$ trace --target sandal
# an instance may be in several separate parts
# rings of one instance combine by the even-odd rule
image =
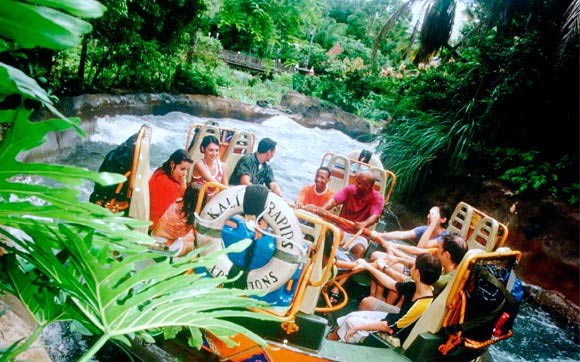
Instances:
[[[333,306],[338,304],[340,301],[340,295],[339,291],[335,288],[334,288],[328,293],[329,299],[330,301]]]

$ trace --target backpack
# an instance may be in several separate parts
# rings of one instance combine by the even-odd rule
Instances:
[[[99,168],[98,172],[108,172],[121,174],[127,176],[131,172],[135,149],[135,144],[137,140],[138,132],[130,137],[124,142],[108,153],[105,157],[103,162]],[[117,185],[102,186],[95,183],[93,191],[89,197],[89,201],[108,208],[113,212],[122,211],[127,212],[130,200],[128,196],[129,186],[129,182],[125,182]]]

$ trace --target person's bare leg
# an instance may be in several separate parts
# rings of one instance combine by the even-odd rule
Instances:
[[[339,339],[338,333],[337,332],[337,328],[336,328],[328,334],[326,338],[326,339],[334,341],[338,341]]]

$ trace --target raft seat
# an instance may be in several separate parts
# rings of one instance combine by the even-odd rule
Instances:
[[[327,153],[323,158],[321,165],[328,167],[331,171],[330,180],[329,178],[328,187],[329,189],[336,193],[348,185],[349,181],[350,161],[346,156],[330,154],[330,157],[327,157]],[[341,210],[341,206],[339,206],[330,211],[335,215],[339,215]],[[325,160],[328,158],[328,161]]]
[[[474,211],[473,207],[464,202],[461,202],[457,204],[448,223],[447,231],[458,235],[462,237],[463,239],[467,239],[468,237],[469,230],[471,226],[471,221],[473,217]]]
[[[507,234],[500,226],[501,224],[496,220],[488,216],[484,216],[476,225],[473,232],[467,241],[468,249],[481,249],[490,252],[496,249],[496,243],[498,248],[502,245],[504,240],[503,235],[507,236]]]
[[[355,183],[356,175],[360,172],[367,170],[371,171],[375,176],[375,188],[384,198],[386,204],[389,200],[396,182],[396,177],[393,172],[384,169],[376,156],[373,156],[373,162],[369,164],[347,157],[329,152],[324,155],[320,166],[327,166],[331,171],[331,177],[329,181],[329,186],[335,193],[348,185]]]
[[[134,154],[132,172],[129,179],[129,187],[128,196],[131,200],[129,208],[128,216],[135,219],[143,221],[149,221],[150,206],[149,183],[149,179],[151,174],[150,167],[150,157],[151,135],[152,131],[149,126],[143,125],[140,129],[136,148]],[[136,230],[147,233],[148,226],[136,228]]]
[[[304,277],[302,289],[298,288],[296,300],[299,302],[299,311],[306,314],[313,314],[319,300],[322,288],[331,277],[333,270],[333,265],[330,261],[334,259],[340,240],[340,232],[337,227],[329,223],[306,211],[300,210],[295,212],[300,222],[300,226],[305,238],[310,245],[309,252],[310,259],[304,269]]]
[[[195,163],[203,158],[200,148],[201,143],[204,137],[208,135],[213,135],[220,141],[220,160],[225,163],[229,173],[232,172],[240,158],[246,154],[252,153],[255,143],[255,135],[250,132],[220,127],[214,121],[208,121],[208,124],[193,124],[190,126],[186,143],[186,148]],[[187,180],[190,181],[193,173],[193,166],[188,173]]]
[[[222,160],[226,165],[227,170],[231,174],[240,158],[247,154],[252,153],[254,148],[255,140],[255,134],[245,131],[238,131],[234,132],[232,137],[229,141],[228,146],[225,152],[222,156]]]
[[[492,251],[502,246],[507,238],[508,234],[508,227],[490,216],[464,202],[460,202],[456,207],[450,219],[447,229],[448,233],[454,233],[467,240],[468,248],[475,248],[487,251]]]

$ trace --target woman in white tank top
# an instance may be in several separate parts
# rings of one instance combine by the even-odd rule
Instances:
[[[200,185],[204,184],[211,181],[220,183],[227,186],[228,184],[228,173],[225,164],[220,161],[219,155],[220,147],[219,141],[214,135],[209,135],[204,137],[200,146],[200,150],[204,156],[202,160],[198,161],[194,164],[193,178],[192,181]],[[213,196],[215,190],[207,189],[207,197]]]

